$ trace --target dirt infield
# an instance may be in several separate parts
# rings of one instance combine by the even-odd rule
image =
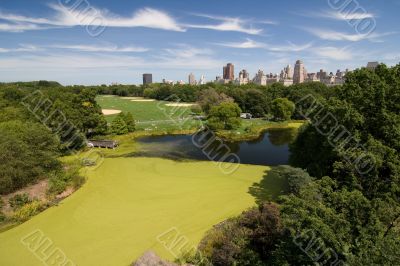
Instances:
[[[122,112],[121,110],[111,109],[102,109],[102,113],[105,115],[109,115],[118,114]]]
[[[190,107],[198,104],[192,103],[169,103],[164,105],[167,105],[165,106],[178,107]]]

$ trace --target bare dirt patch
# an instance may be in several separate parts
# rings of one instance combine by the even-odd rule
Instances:
[[[192,103],[169,103],[164,105],[167,105],[165,106],[178,107],[190,107],[198,104]]]
[[[2,196],[3,202],[4,202],[3,211],[5,214],[9,214],[13,212],[11,207],[9,204],[9,199],[18,194],[22,194],[26,193],[28,194],[30,199],[36,199],[41,201],[44,202],[47,200],[46,195],[47,190],[48,186],[48,180],[42,180],[37,183],[24,188],[12,193]]]
[[[137,102],[152,102],[156,100],[152,99],[147,99],[141,98],[143,99],[134,99],[130,101]]]
[[[118,114],[122,112],[121,110],[113,109],[102,109],[102,113],[105,115],[109,115]]]

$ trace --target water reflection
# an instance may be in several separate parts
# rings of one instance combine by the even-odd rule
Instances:
[[[240,158],[240,162],[245,164],[268,165],[288,164],[289,153],[288,144],[294,140],[296,133],[296,129],[270,129],[265,132],[257,139],[250,141],[246,141],[225,143],[229,148],[231,153],[235,153]],[[165,136],[153,136],[140,138],[136,141],[140,144],[139,152],[132,153],[128,156],[135,156],[158,157],[168,158],[176,160],[182,160],[186,159],[193,160],[208,160],[209,157],[199,148],[193,144],[191,135],[169,135]],[[209,154],[215,152],[221,145],[221,141],[215,141],[206,146]],[[217,161],[221,156],[216,156]]]

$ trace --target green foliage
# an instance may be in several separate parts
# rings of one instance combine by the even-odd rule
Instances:
[[[286,98],[276,98],[278,99],[273,100],[271,106],[271,112],[275,119],[278,120],[289,120],[293,114],[295,109],[295,104]]]
[[[9,201],[10,206],[15,210],[17,210],[24,206],[24,205],[32,202],[32,201],[27,193],[22,193],[24,194],[17,194],[10,198]]]
[[[129,132],[128,127],[123,117],[120,113],[113,121],[111,124],[111,133],[118,135],[121,135],[126,134]]]
[[[39,124],[16,120],[7,122],[0,123],[0,161],[2,162],[0,165],[0,193],[8,193],[16,190],[36,181],[44,176],[47,172],[55,170],[61,167],[60,163],[56,159],[59,142],[45,127]]]
[[[266,265],[265,262],[270,260],[275,244],[282,234],[282,228],[278,209],[276,205],[271,203],[266,203],[257,208],[253,208],[243,213],[237,218],[228,220],[220,224],[210,231],[202,241],[199,246],[199,253],[214,265]]]
[[[63,170],[58,171],[53,173],[49,179],[49,184],[48,193],[54,195],[59,194],[66,190],[68,187],[72,187],[75,189],[79,188],[85,181],[85,179],[80,173],[80,167],[77,163],[73,163],[65,166]]]
[[[126,124],[129,133],[130,132],[134,132],[135,130],[135,121],[133,117],[132,113],[128,112],[126,113],[122,112],[121,115],[121,116]]]
[[[13,215],[13,219],[19,222],[23,222],[27,220],[41,211],[42,211],[43,207],[41,203],[38,201],[33,201],[33,202],[26,204],[16,211]]]
[[[306,171],[302,169],[284,165],[285,166],[279,166],[275,167],[272,171],[278,176],[276,177],[282,178],[287,181],[288,188],[288,192],[293,194],[298,195],[301,189],[302,188],[310,184],[314,180]]]
[[[241,126],[241,122],[240,115],[241,111],[239,107],[236,103],[224,102],[220,104],[212,107],[209,113],[208,120],[208,125],[211,129],[215,130],[219,130],[223,129],[228,130],[235,129]]]
[[[213,107],[226,102],[233,102],[233,99],[229,97],[223,93],[219,93],[213,89],[211,88],[212,89],[207,89],[200,92],[198,99],[198,102],[202,109],[206,114],[210,114],[209,113],[212,108]]]

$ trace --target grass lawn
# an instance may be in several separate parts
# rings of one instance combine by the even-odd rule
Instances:
[[[270,168],[263,166],[242,165],[232,174],[225,176],[214,162],[179,162],[155,158],[133,158],[119,157],[106,159],[101,166],[92,171],[88,170],[88,181],[82,188],[56,206],[48,209],[25,223],[0,234],[0,265],[43,265],[39,258],[58,247],[74,264],[68,265],[128,265],[145,251],[150,249],[155,251],[164,258],[173,259],[173,255],[157,240],[157,236],[175,227],[192,245],[198,244],[205,232],[213,226],[229,217],[237,215],[247,208],[253,206],[258,195],[265,197],[274,197],[281,193],[285,183],[266,174]],[[53,242],[48,250],[40,249],[32,252],[20,240],[36,230],[41,230],[46,238]],[[248,193],[261,188],[253,185],[260,182],[266,186],[262,193]],[[172,231],[172,238],[162,237],[171,246],[176,231]],[[174,253],[179,253],[175,246]],[[48,260],[45,265],[51,265]]]
[[[187,119],[190,113],[190,107],[178,107],[168,106],[165,104],[171,104],[170,102],[158,101],[142,101],[139,99],[136,101],[130,97],[124,97],[105,95],[96,96],[96,100],[103,109],[111,109],[120,110],[124,112],[131,112],[137,122],[137,129],[148,130],[150,131],[163,130],[188,129],[198,127],[196,126],[200,123],[191,119]],[[107,115],[106,118],[109,123],[118,115]],[[179,120],[180,117],[184,120]]]

